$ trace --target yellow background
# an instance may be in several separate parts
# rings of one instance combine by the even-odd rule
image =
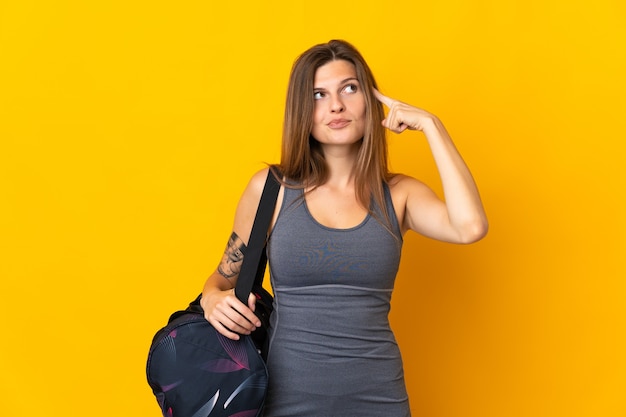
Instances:
[[[229,234],[236,201],[252,172],[278,160],[284,97],[289,69],[296,55],[313,44],[341,37],[354,43],[368,60],[384,93],[432,111],[442,118],[477,179],[491,221],[487,239],[473,246],[453,246],[407,235],[392,311],[393,324],[403,352],[413,415],[440,417],[563,416],[626,416],[625,182],[626,12],[623,0],[569,1],[475,1],[281,2],[145,1],[7,0],[0,3],[0,318],[0,387],[2,416],[157,416],[160,412],[145,380],[145,358],[151,338],[173,310],[187,305],[218,261]],[[428,148],[419,133],[390,136],[392,168],[423,179],[441,192]]]

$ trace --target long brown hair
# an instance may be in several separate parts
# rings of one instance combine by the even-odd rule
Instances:
[[[385,130],[382,124],[384,113],[382,105],[375,97],[373,91],[377,86],[373,74],[359,51],[348,42],[341,40],[332,40],[328,43],[315,45],[300,55],[294,63],[288,85],[283,132],[281,162],[279,168],[283,175],[303,188],[313,189],[325,183],[328,177],[328,168],[319,143],[311,136],[314,108],[314,80],[317,69],[331,61],[344,60],[353,64],[365,98],[366,116],[366,126],[354,169],[356,197],[359,203],[371,212],[370,204],[373,197],[389,226],[389,218],[384,197],[383,185],[390,177],[387,160],[388,154]]]

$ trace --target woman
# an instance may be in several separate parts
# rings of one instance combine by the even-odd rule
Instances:
[[[403,235],[408,229],[435,239],[455,243],[471,243],[480,239],[487,233],[487,221],[476,186],[469,171],[441,122],[433,114],[381,95],[366,62],[354,47],[343,41],[333,41],[307,49],[295,62],[289,82],[284,125],[281,164],[277,167],[284,180],[267,240],[271,282],[275,297],[274,311],[271,318],[270,345],[267,363],[271,381],[264,416],[410,416],[400,353],[388,322],[389,303],[399,262]],[[233,291],[262,190],[267,169],[254,175],[241,197],[235,216],[233,231],[221,263],[205,284],[201,303],[208,321],[223,335],[234,339],[252,332],[260,323],[254,314],[255,301],[252,295],[247,306],[236,299]],[[388,172],[385,128],[397,133],[407,130],[421,130],[428,141],[442,179],[445,201],[440,200],[431,189],[415,178]],[[384,119],[383,104],[390,109]]]

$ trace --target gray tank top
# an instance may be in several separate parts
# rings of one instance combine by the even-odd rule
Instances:
[[[270,277],[275,298],[271,321],[268,366],[270,382],[264,417],[289,416],[410,416],[400,353],[388,321],[391,295],[400,260],[402,238],[388,188],[385,184],[385,200],[391,223],[387,228],[376,219],[383,219],[380,209],[373,203],[371,207],[377,218],[370,214],[356,227],[345,229],[335,229],[320,225],[309,212],[300,190],[286,188],[281,208],[268,242]]]

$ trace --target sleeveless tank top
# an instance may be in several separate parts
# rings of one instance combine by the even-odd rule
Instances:
[[[372,201],[374,216],[369,213],[359,225],[346,229],[333,229],[318,223],[308,211],[302,190],[286,188],[281,208],[268,242],[268,254],[271,282],[274,294],[274,311],[271,317],[270,344],[267,362],[269,373],[269,388],[263,417],[292,416],[368,416],[405,417],[410,415],[400,352],[388,322],[391,295],[400,260],[402,238],[388,188],[385,184],[385,201],[392,225],[385,227],[378,219],[384,219],[381,210]]]

